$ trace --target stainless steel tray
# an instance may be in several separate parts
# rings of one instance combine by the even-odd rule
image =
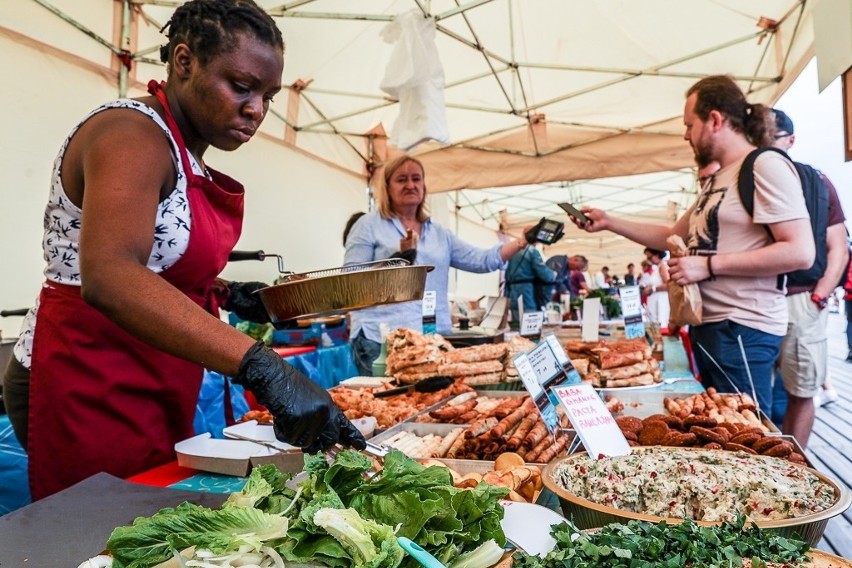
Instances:
[[[417,422],[417,419],[427,413],[444,407],[459,394],[444,399],[435,404],[428,407],[410,416],[399,424],[409,423],[430,424],[445,424],[458,425],[454,423],[440,422]],[[483,397],[494,398],[516,398],[528,395],[527,391],[482,391],[476,390],[477,398]]]
[[[258,290],[257,292],[273,323],[301,318],[340,313],[380,305],[419,300],[423,297],[427,272],[432,270],[433,266],[411,265],[401,259],[393,259],[283,276],[284,282]]]
[[[403,422],[392,427],[369,439],[374,444],[381,445],[383,441],[388,439],[400,432],[406,431],[421,437],[431,434],[436,435],[445,436],[453,430],[459,428],[465,428],[469,425],[463,424],[422,423]]]

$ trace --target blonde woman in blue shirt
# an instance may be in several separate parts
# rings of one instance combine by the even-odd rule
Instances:
[[[435,266],[434,270],[427,274],[425,294],[434,293],[436,300],[436,331],[440,334],[450,333],[452,328],[447,292],[450,267],[472,272],[485,273],[504,268],[507,260],[522,250],[528,243],[523,239],[514,240],[486,249],[475,247],[456,237],[452,232],[431,220],[425,200],[426,194],[425,171],[421,162],[413,157],[403,155],[386,165],[382,184],[374,189],[378,209],[363,216],[353,226],[345,244],[344,265],[386,259],[400,252],[400,242],[410,234],[416,235],[416,264]],[[422,301],[414,301],[371,308],[352,312],[352,346],[355,363],[361,374],[369,377],[372,373],[372,363],[378,357],[382,339],[378,327],[384,322],[391,330],[402,327],[421,331],[423,319]]]

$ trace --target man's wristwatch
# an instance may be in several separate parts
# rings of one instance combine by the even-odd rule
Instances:
[[[821,310],[826,308],[828,303],[828,299],[819,295],[815,293],[811,293],[811,299],[817,306]]]

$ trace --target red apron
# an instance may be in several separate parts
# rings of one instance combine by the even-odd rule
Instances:
[[[193,421],[203,370],[201,366],[159,351],[129,334],[81,299],[79,287],[47,282],[41,293],[33,345],[30,379],[28,451],[31,492],[34,500],[50,495],[103,470],[123,479],[174,459],[174,444],[193,435]],[[164,92],[153,80],[148,87],[163,105],[167,123],[177,143],[187,182],[187,196],[191,213],[191,232],[187,250],[175,264],[159,275],[211,313],[217,313],[210,289],[241,234],[243,211],[243,186],[232,179],[210,169],[212,180],[193,174],[180,132],[170,112]]]

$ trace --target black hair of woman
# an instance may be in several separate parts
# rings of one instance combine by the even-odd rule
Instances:
[[[346,241],[350,232],[354,225],[360,218],[366,214],[365,212],[359,211],[352,214],[346,223],[343,232],[342,240],[345,247]]]
[[[182,43],[188,45],[202,65],[206,65],[211,59],[224,52],[229,52],[237,47],[236,33],[249,32],[262,42],[284,49],[283,37],[274,20],[259,6],[252,0],[191,0],[177,8],[170,19],[160,31],[165,33],[169,40],[168,44],[162,46],[160,50],[160,60],[168,64],[175,45]]]

